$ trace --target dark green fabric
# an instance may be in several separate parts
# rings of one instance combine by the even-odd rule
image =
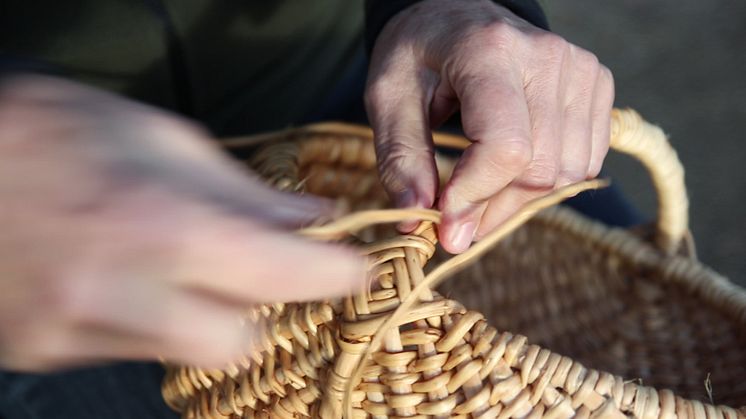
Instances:
[[[205,123],[218,135],[232,135],[279,128],[297,122],[317,104],[349,65],[362,44],[362,0],[90,0],[4,0],[0,5],[0,52],[43,61],[57,67],[74,79],[110,90],[159,106],[183,112]],[[188,110],[179,102],[179,93],[189,98]],[[174,63],[173,41],[177,42],[179,50]]]

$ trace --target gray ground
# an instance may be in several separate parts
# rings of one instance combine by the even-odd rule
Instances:
[[[660,125],[668,133],[684,164],[691,205],[691,225],[702,261],[742,285],[746,285],[746,1],[643,0],[607,1],[589,0],[553,0],[543,2],[554,31],[593,52],[614,72],[617,89],[616,107],[634,107],[647,119]],[[654,210],[653,190],[637,165],[622,157],[611,156],[606,166],[610,175],[640,207],[652,214]]]

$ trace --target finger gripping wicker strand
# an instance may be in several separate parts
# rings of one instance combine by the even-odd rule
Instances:
[[[351,215],[331,223],[307,228],[300,233],[314,239],[351,241],[369,258],[371,283],[367,292],[334,301],[267,305],[251,310],[250,320],[267,326],[262,342],[242,361],[223,370],[205,370],[184,366],[169,366],[163,386],[164,399],[186,418],[287,418],[396,417],[549,418],[746,418],[743,406],[746,402],[746,293],[693,260],[676,253],[686,232],[686,203],[682,171],[659,129],[643,122],[632,111],[615,111],[612,144],[639,156],[644,143],[653,144],[657,158],[646,161],[661,199],[654,246],[623,230],[608,229],[566,209],[539,210],[585,188],[602,186],[603,182],[575,185],[535,203],[462,255],[451,258],[436,250],[437,212],[390,210],[377,178],[370,130],[331,123],[276,134],[277,142],[258,152],[250,164],[271,184],[282,189],[331,196],[350,209]],[[388,224],[410,217],[424,220],[412,234],[400,235]],[[435,139],[440,145],[462,147],[463,139],[439,135]],[[440,173],[446,177],[453,162],[439,156]],[[241,148],[247,141],[238,139],[228,145]],[[439,292],[434,286],[447,277]]]

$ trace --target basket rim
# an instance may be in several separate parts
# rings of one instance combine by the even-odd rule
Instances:
[[[652,243],[643,239],[628,229],[606,225],[599,221],[590,218],[568,207],[556,206],[538,213],[530,222],[540,223],[546,227],[550,227],[579,238],[593,242],[594,244],[636,266],[660,274],[650,276],[651,280],[683,286],[687,290],[746,327],[746,289],[736,284],[703,263],[687,256],[675,254],[669,255],[659,249]]]
[[[548,226],[553,226],[568,234],[593,242],[607,251],[614,253],[628,262],[659,273],[654,280],[680,285],[746,327],[746,290],[696,259],[696,255],[686,256],[662,251],[655,243],[642,238],[628,229],[606,225],[567,207],[558,205],[538,213],[529,222],[540,222]],[[372,132],[369,127],[334,122],[309,125],[274,133],[275,142],[267,143],[271,135],[261,138],[264,145],[262,152],[257,153],[258,160],[262,160],[261,155],[273,149],[284,155],[280,160],[292,169],[284,173],[280,170],[271,170],[272,181],[283,184],[282,189],[297,190],[305,186],[304,180],[298,178],[300,162],[299,156],[305,152],[307,145],[317,140],[345,142],[370,143]],[[446,147],[455,147],[467,140],[456,135],[438,133]],[[438,162],[451,162],[452,158],[436,152]],[[371,169],[376,165],[370,161]],[[302,162],[309,162],[306,156]]]
[[[699,297],[714,309],[725,314],[741,326],[746,325],[746,291],[702,263],[684,256],[667,254],[652,243],[643,239],[627,229],[608,226],[569,208],[554,207],[538,213],[528,223],[537,223],[591,244],[593,248],[615,256],[631,266],[657,273],[646,276],[652,281],[674,284]],[[271,182],[290,190],[298,191],[304,189],[304,180],[298,178],[301,161],[309,162],[308,155],[300,159],[304,142],[312,141],[317,136],[323,136],[328,140],[365,142],[365,138],[346,133],[329,131],[319,132],[309,132],[301,129],[289,131],[276,137],[281,140],[267,147],[279,150],[281,167],[276,167],[269,174]],[[736,407],[737,411],[724,406],[717,406],[725,417],[731,417],[734,411],[737,418],[746,413],[746,407]],[[716,406],[704,405],[697,400],[690,401],[702,411],[698,417],[708,417],[710,410]],[[656,397],[655,389],[639,386],[643,407],[646,394]],[[673,400],[673,393],[662,390],[661,394]],[[181,374],[197,374],[194,370],[181,370]],[[598,374],[599,370],[588,369],[591,373]],[[192,399],[193,404],[205,401]],[[164,387],[164,396],[169,392],[168,388]],[[206,382],[211,383],[211,379],[205,375]],[[202,393],[203,399],[207,393]]]

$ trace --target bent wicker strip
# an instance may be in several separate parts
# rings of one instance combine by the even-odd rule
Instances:
[[[353,213],[335,222],[305,229],[302,233],[313,238],[352,240],[369,259],[372,282],[367,293],[338,300],[297,304],[266,305],[250,310],[250,320],[266,324],[267,332],[259,346],[246,359],[223,370],[204,370],[183,366],[170,366],[162,388],[166,401],[186,418],[352,417],[597,418],[746,418],[746,409],[713,404],[716,399],[734,406],[746,405],[746,293],[693,260],[673,254],[686,231],[686,201],[682,187],[672,191],[658,178],[661,200],[656,247],[623,230],[608,229],[564,208],[542,212],[504,239],[532,213],[564,194],[578,192],[570,188],[537,204],[463,255],[447,260],[436,252],[436,226],[440,215],[431,210],[380,212],[388,203],[377,181],[370,130],[329,124],[279,133],[279,141],[256,154],[252,166],[277,188],[335,197]],[[401,235],[388,225],[371,227],[378,221],[391,223],[411,216],[425,220],[412,234]],[[473,261],[471,265],[436,291],[433,284]],[[463,141],[452,136],[435,139],[450,146],[461,146]],[[617,112],[614,121],[628,121],[634,122],[636,114]],[[642,385],[638,379],[671,387],[664,391]],[[441,172],[446,175],[453,162],[440,157]],[[700,312],[694,315],[680,308],[696,304]],[[710,372],[711,392],[705,392],[705,372]],[[678,175],[675,169],[655,169],[651,172]],[[527,337],[512,332],[525,333],[543,345],[531,344]],[[614,133],[631,139],[628,128]],[[707,325],[688,317],[714,322]],[[595,369],[581,365],[587,360]]]

